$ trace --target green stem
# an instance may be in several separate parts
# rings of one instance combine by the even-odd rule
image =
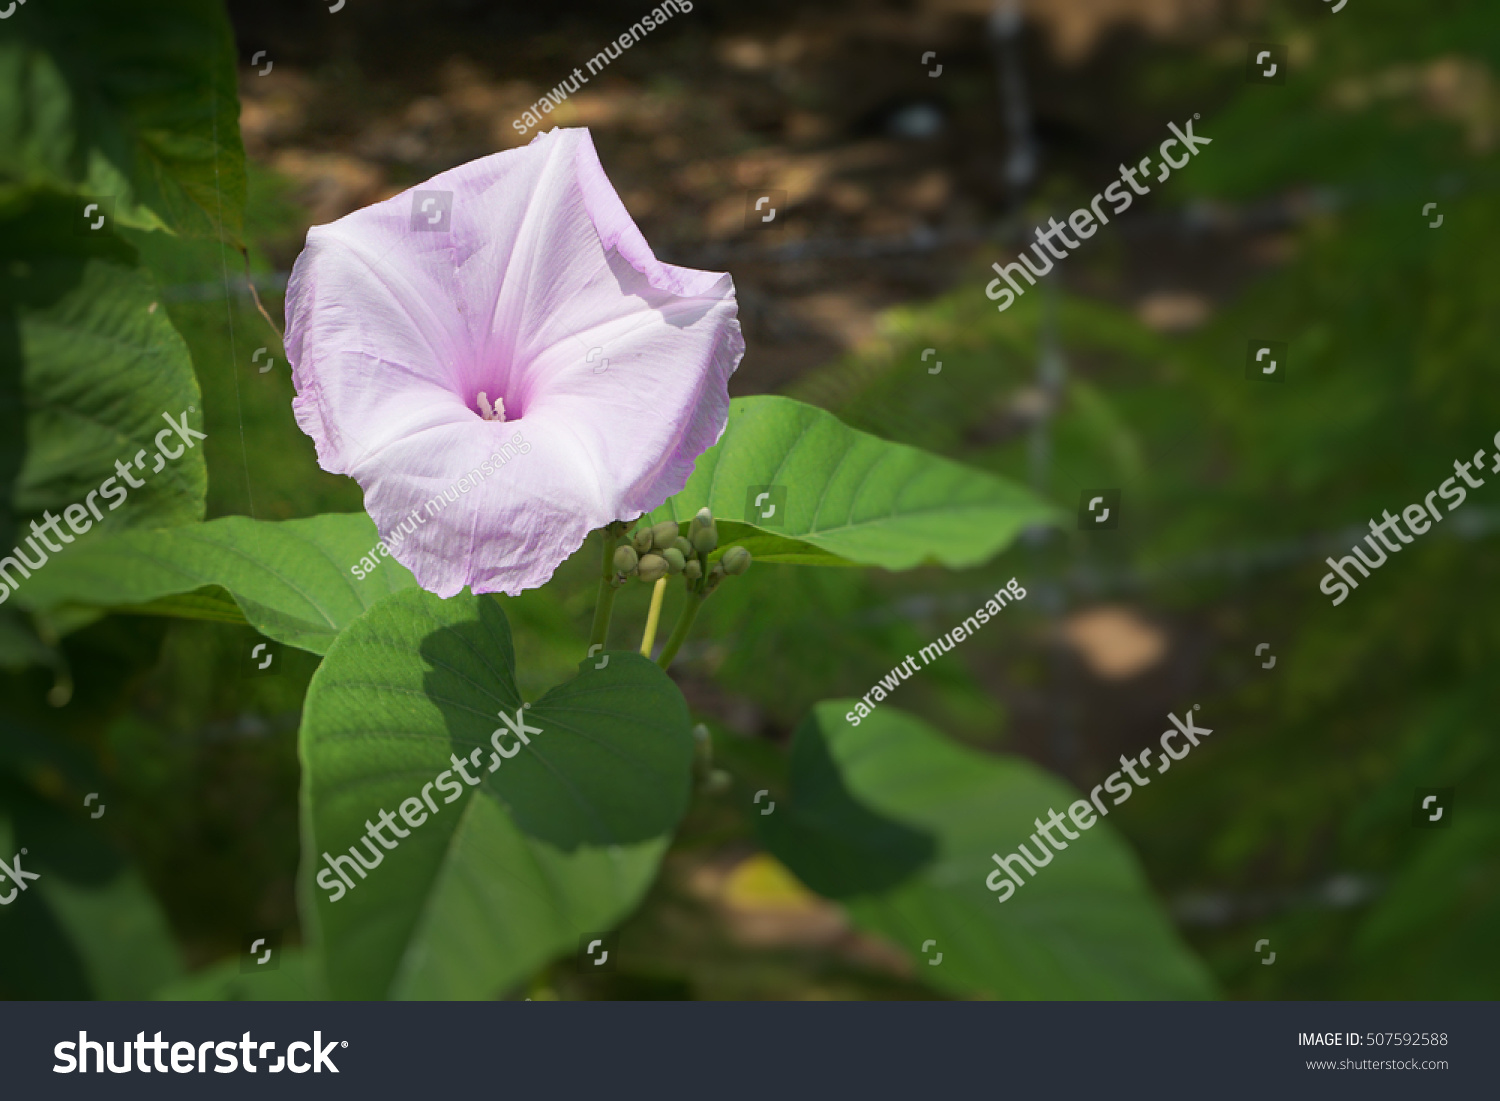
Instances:
[[[687,600],[679,619],[658,660],[658,665],[664,670],[668,669],[689,632],[700,608],[706,598],[706,593],[696,589],[689,591]]]
[[[605,646],[610,624],[613,604],[618,590],[613,583],[613,557],[621,539],[621,534],[612,530],[616,525],[607,525],[602,531],[603,553],[600,582],[589,642],[590,647],[596,645]]]

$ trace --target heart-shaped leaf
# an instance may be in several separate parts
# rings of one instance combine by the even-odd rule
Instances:
[[[811,888],[843,902],[856,924],[907,948],[923,981],[955,995],[1016,999],[1200,998],[1213,996],[1213,986],[1203,966],[1180,941],[1154,900],[1132,853],[1108,822],[1100,819],[1040,868],[1004,901],[985,882],[998,869],[991,854],[1007,855],[1026,842],[1052,807],[1064,815],[1079,796],[1023,759],[988,756],[951,743],[918,719],[884,705],[854,728],[845,718],[855,700],[821,702],[798,729],[792,745],[787,805],[756,823],[769,849]]]
[[[873,565],[899,571],[931,562],[958,569],[982,564],[1007,546],[1025,527],[1056,522],[1057,511],[1026,490],[995,476],[906,445],[886,441],[851,428],[826,411],[784,397],[760,396],[733,399],[724,437],[700,457],[684,489],[650,514],[650,522],[685,521],[706,506],[720,523],[720,548],[743,543],[758,560],[821,565]]]
[[[448,600],[411,588],[380,601],[339,635],[309,686],[301,734],[304,815],[303,908],[333,996],[353,998],[482,998],[498,995],[589,933],[608,929],[634,907],[648,886],[673,829],[686,809],[693,744],[686,705],[671,679],[639,654],[612,652],[601,670],[598,655],[581,663],[579,675],[524,709],[516,684],[510,630],[499,601],[465,594]],[[386,815],[397,815],[390,850],[367,834]]]

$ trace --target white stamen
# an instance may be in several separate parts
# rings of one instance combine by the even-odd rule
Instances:
[[[489,421],[505,422],[505,416],[503,398],[497,397],[492,408],[485,391],[481,391],[476,395],[482,419]]]

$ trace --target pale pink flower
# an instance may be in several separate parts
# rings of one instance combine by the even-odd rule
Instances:
[[[697,457],[721,437],[728,417],[727,381],[745,351],[731,276],[658,262],[607,179],[586,129],[559,129],[537,136],[528,146],[479,159],[439,175],[417,188],[311,230],[288,286],[286,348],[294,372],[296,421],[313,438],[322,468],[355,478],[384,541],[423,587],[447,598],[463,589],[513,594],[544,584],[591,531],[614,519],[633,519],[683,488]]]

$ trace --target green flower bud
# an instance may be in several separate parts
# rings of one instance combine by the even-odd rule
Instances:
[[[709,575],[710,584],[715,584],[720,581],[726,576],[726,572],[721,561],[715,563],[710,570]]]
[[[716,527],[710,519],[708,526],[696,526],[692,529],[691,540],[693,547],[699,552],[706,555],[716,549],[718,541],[718,535]]]
[[[664,549],[672,546],[679,533],[678,525],[671,521],[664,521],[653,526],[651,532],[655,548]]]
[[[622,545],[617,548],[613,557],[613,563],[615,570],[622,574],[630,575],[638,566],[638,554],[631,545]]]
[[[656,554],[648,554],[640,558],[638,566],[638,577],[645,582],[654,582],[667,574],[669,568],[666,559]]]
[[[660,554],[668,564],[669,572],[675,575],[684,571],[686,563],[683,555],[674,547],[669,547]]]
[[[691,522],[691,526],[706,527],[713,525],[713,519],[711,511],[708,507],[703,507],[696,513]]]
[[[694,556],[694,549],[689,540],[683,537],[679,536],[674,541],[672,545],[683,555],[685,560]]]
[[[723,566],[726,573],[732,575],[740,575],[746,572],[750,566],[752,558],[750,553],[744,546],[734,546],[727,550],[721,560]]]
[[[690,581],[694,581],[702,577],[702,567],[700,561],[696,558],[687,561],[684,570],[684,576]]]
[[[653,543],[651,528],[640,528],[632,535],[631,545],[638,554],[645,554],[651,550]]]

